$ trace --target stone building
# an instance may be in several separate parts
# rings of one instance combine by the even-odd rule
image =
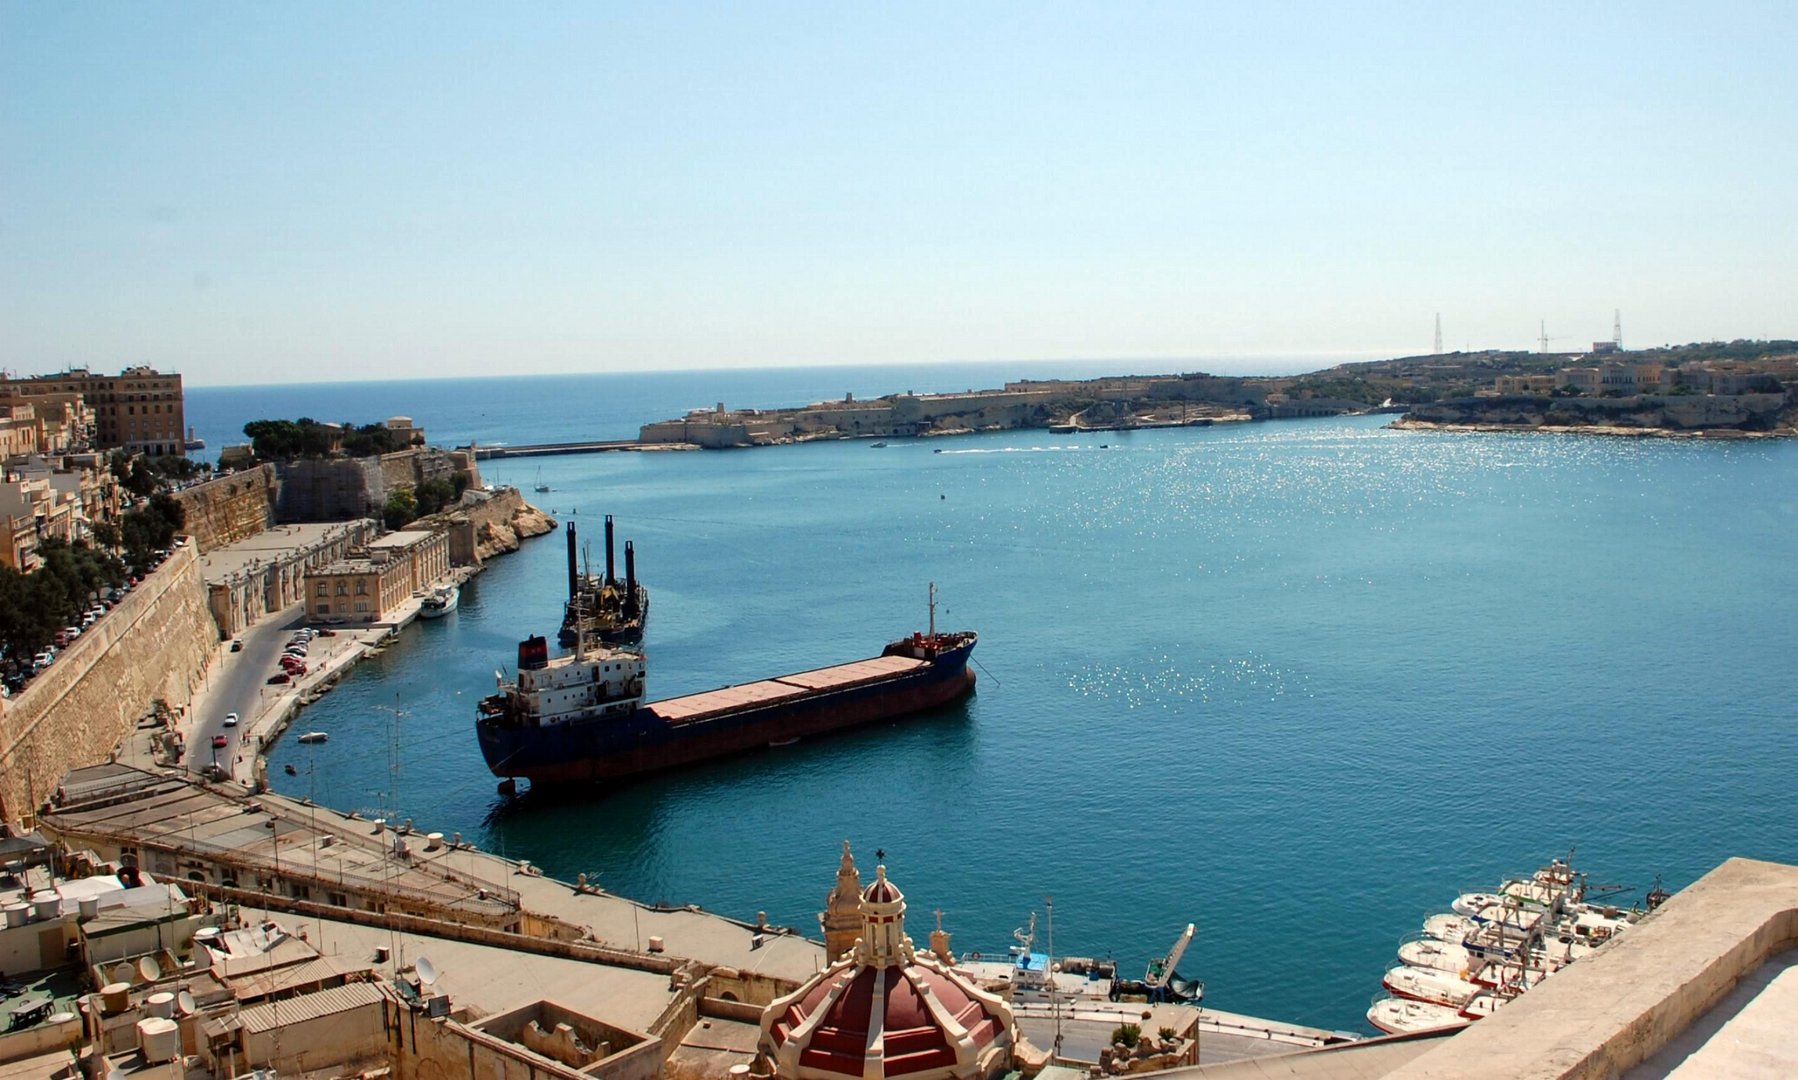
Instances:
[[[450,569],[448,535],[441,531],[407,530],[389,534],[371,542],[354,557],[329,564],[309,573],[306,585],[306,608],[313,618],[333,618],[359,622],[380,622],[410,596],[446,576]]]
[[[880,1080],[886,1076],[920,1080],[985,1080],[1011,1068],[1018,1036],[1011,1008],[1003,999],[979,989],[939,957],[916,952],[904,926],[905,898],[879,865],[875,879],[859,896],[860,935],[846,952],[791,993],[772,1001],[761,1014],[759,1049],[780,1080]],[[842,930],[831,918],[842,911],[842,887],[858,878],[846,847],[830,910],[822,917],[828,933]]]
[[[92,411],[96,449],[122,448],[155,456],[183,456],[185,448],[184,398],[181,374],[164,374],[144,365],[125,369],[119,376],[94,374],[84,367],[46,376],[0,378],[0,397],[33,400],[43,396],[77,395]]]

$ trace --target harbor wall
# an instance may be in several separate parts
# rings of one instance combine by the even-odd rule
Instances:
[[[188,706],[219,639],[192,542],[175,547],[170,557],[19,694],[0,702],[0,819],[15,823],[35,809],[69,769],[103,762],[158,698],[176,712]]]
[[[278,492],[274,467],[268,463],[181,490],[173,496],[185,512],[184,531],[193,537],[201,553],[257,535],[273,524]]]

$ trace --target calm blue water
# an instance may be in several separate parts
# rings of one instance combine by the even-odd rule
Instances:
[[[940,583],[943,624],[980,630],[981,685],[966,707],[898,726],[808,743],[642,783],[586,804],[505,808],[474,746],[472,708],[521,637],[557,623],[564,547],[556,535],[490,565],[450,619],[414,626],[385,657],[363,665],[302,722],[333,734],[322,748],[283,743],[273,758],[277,787],[342,807],[381,807],[394,791],[405,816],[618,891],[812,930],[845,836],[867,863],[877,845],[919,914],[941,906],[958,948],[995,949],[1053,893],[1060,951],[1112,953],[1134,971],[1192,920],[1201,933],[1184,973],[1206,979],[1216,1007],[1355,1030],[1400,937],[1455,896],[1568,851],[1600,881],[1683,886],[1730,854],[1798,861],[1793,596],[1798,595],[1798,442],[1740,444],[1395,433],[1373,417],[1075,438],[1028,432],[937,441],[821,444],[734,453],[605,455],[484,463],[490,480],[553,485],[542,500],[597,541],[602,513],[616,514],[655,598],[647,642],[657,697],[863,656],[923,622],[925,582]],[[269,412],[291,416],[312,400],[356,403],[350,419],[405,411],[434,431],[521,442],[572,436],[592,413],[619,427],[614,402],[557,397],[550,418],[488,432],[476,413],[519,419],[493,386],[456,382],[410,389],[271,390]],[[749,400],[750,383],[716,392],[695,376],[636,384],[633,403]],[[387,773],[388,705],[403,708],[398,784]],[[841,393],[846,376],[833,371],[816,392]],[[208,391],[192,392],[189,415],[205,415]]]

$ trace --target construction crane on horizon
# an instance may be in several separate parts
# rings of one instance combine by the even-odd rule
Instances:
[[[1540,354],[1545,355],[1549,353],[1549,342],[1567,339],[1568,335],[1559,335],[1551,336],[1546,334],[1545,319],[1539,323],[1539,346]]]
[[[1433,355],[1439,356],[1443,354],[1443,343],[1441,317],[1439,311],[1435,317],[1434,351]]]

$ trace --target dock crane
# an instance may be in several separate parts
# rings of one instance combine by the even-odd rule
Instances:
[[[1174,986],[1177,965],[1189,946],[1196,933],[1195,923],[1188,923],[1183,932],[1166,955],[1162,958],[1150,961],[1143,979],[1150,1002],[1170,1000],[1170,989],[1179,992],[1181,987]]]

